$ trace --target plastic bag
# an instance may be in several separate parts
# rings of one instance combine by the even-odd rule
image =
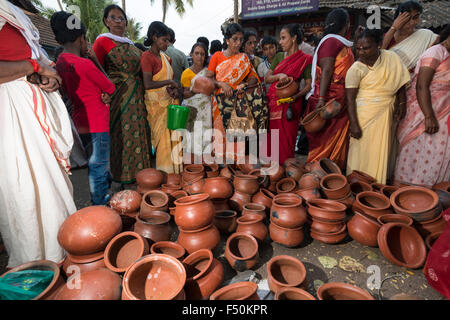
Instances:
[[[8,274],[3,277],[0,277],[0,300],[31,300],[40,294],[49,286],[53,279],[54,275],[54,271],[42,270],[22,270],[24,271],[13,272]]]

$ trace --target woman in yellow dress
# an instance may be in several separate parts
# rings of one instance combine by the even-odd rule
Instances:
[[[410,79],[409,73],[397,54],[390,51],[380,49],[382,41],[382,34],[380,30],[365,29],[359,34],[356,46],[356,51],[359,58],[349,69],[346,76],[346,92],[351,136],[347,164],[347,175],[354,170],[362,171],[374,177],[380,183],[386,184],[388,169],[388,162],[391,144],[391,137],[394,133],[391,129],[393,117],[399,120],[405,116],[406,108],[406,86]]]
[[[170,58],[164,52],[169,44],[169,30],[167,26],[161,22],[155,20],[149,27],[145,45],[150,46],[149,50],[142,54],[141,65],[143,73],[144,85],[146,91],[145,96],[145,102],[148,114],[148,119],[151,130],[151,142],[156,151],[156,168],[167,173],[180,173],[182,170],[182,159],[179,152],[181,145],[176,141],[172,141],[172,131],[167,128],[168,106],[172,104],[178,104],[178,94],[179,86],[173,79],[173,71]]]

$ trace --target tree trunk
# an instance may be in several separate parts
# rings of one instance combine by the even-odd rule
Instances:
[[[167,0],[163,0],[162,2],[163,10],[163,18],[162,22],[165,23],[167,12],[168,6],[168,2]]]
[[[57,0],[59,7],[61,11],[64,11],[61,1],[62,0]]]
[[[122,0],[122,8],[126,14],[126,0]]]
[[[234,22],[237,23],[238,23],[239,19],[239,12],[238,14],[239,8],[239,0],[234,0]]]

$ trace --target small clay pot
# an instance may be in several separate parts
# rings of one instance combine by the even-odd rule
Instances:
[[[374,192],[382,193],[381,191],[386,185],[379,183],[375,182],[371,184],[371,186]]]
[[[319,192],[319,189],[315,188],[309,188],[305,189],[301,189],[297,191],[296,192],[297,195],[301,196],[305,203],[313,199],[317,199],[321,198],[321,196]]]
[[[216,212],[221,211],[227,210],[231,210],[231,208],[229,204],[229,200],[228,198],[226,199],[211,199],[212,202],[214,206]]]
[[[343,106],[339,102],[334,99],[334,100],[327,102],[324,106],[319,109],[321,118],[326,119],[326,120],[331,119],[338,115],[341,111]]]
[[[295,229],[304,225],[307,219],[306,209],[302,205],[302,198],[295,194],[282,194],[276,196],[273,201],[271,211],[270,220],[274,222],[279,226],[284,228]]]
[[[436,232],[431,234],[430,234],[426,237],[425,242],[426,245],[429,251],[432,247],[435,242],[440,236],[443,233],[441,232]]]
[[[258,285],[253,282],[245,281],[243,282],[239,282],[228,285],[216,291],[210,296],[210,300],[261,300],[257,294]]]
[[[187,279],[184,289],[186,293],[186,298],[189,300],[201,300],[208,299],[211,294],[216,290],[218,286],[222,283],[224,275],[224,270],[222,265],[218,260],[214,258],[211,250],[205,249],[201,249],[191,254],[183,260],[183,264],[186,270]]]
[[[280,164],[275,162],[271,162],[269,167],[267,167],[263,168],[262,173],[268,175],[269,175],[271,183],[275,183],[282,179],[285,175],[285,168],[281,165]]]
[[[183,260],[186,253],[186,251],[182,246],[177,243],[169,241],[162,241],[158,242],[155,242],[150,248],[150,253],[153,254],[163,254],[171,256],[179,260]]]
[[[219,175],[219,165],[217,164],[205,164],[204,166],[207,179],[208,178],[218,177]]]
[[[110,270],[117,273],[124,273],[128,267],[140,258],[148,254],[149,252],[149,245],[147,240],[139,234],[134,232],[124,232],[119,234],[111,240],[105,250],[104,257],[106,267]]]
[[[351,192],[350,187],[346,179],[346,177],[340,174],[328,174],[321,179],[320,184],[322,190],[328,199],[334,200],[338,199],[342,199],[342,198],[347,196]]]
[[[264,188],[261,188],[258,193],[257,193],[252,197],[251,201],[252,203],[264,205],[266,213],[268,213],[269,212],[272,205],[273,198],[276,196],[273,193],[268,190]]]
[[[288,193],[292,192],[296,189],[297,185],[297,182],[292,178],[282,178],[276,185],[276,189],[278,194],[283,193]]]
[[[137,183],[142,189],[153,190],[158,188],[163,184],[164,180],[164,174],[159,170],[152,168],[148,168],[140,171],[136,174],[136,181]]]
[[[288,165],[287,167],[285,162],[285,170],[286,176],[295,180],[296,181],[298,181],[301,177],[302,175],[306,173],[306,172],[303,167],[304,166],[300,167],[294,164],[292,164]]]
[[[332,233],[337,232],[342,229],[343,225],[344,225],[344,221],[323,221],[319,219],[313,218],[312,217],[311,230],[320,232],[325,233]]]
[[[221,234],[229,234],[235,232],[235,231],[237,227],[237,215],[236,211],[228,210],[224,210],[220,211],[216,211],[215,216],[213,222]]]
[[[204,193],[209,194],[211,199],[226,199],[230,198],[233,194],[233,188],[231,183],[230,183],[228,178],[224,177],[214,177],[205,179],[205,181],[203,189]]]
[[[188,181],[183,179],[182,177],[183,185],[183,190],[187,192],[190,195],[192,195],[204,193],[205,178],[201,177],[196,177]]]
[[[262,174],[261,169],[254,169],[247,174],[252,175],[259,177],[258,178],[258,180],[260,188],[267,188],[270,184],[270,177],[267,175]]]
[[[358,287],[345,283],[341,283],[331,282],[333,283],[328,283],[321,285],[317,291],[317,296],[319,300],[375,300],[368,292]]]
[[[424,263],[426,259],[426,246],[421,236],[415,228],[399,223],[387,223],[380,228],[377,238],[379,247],[383,255],[391,262],[396,265],[407,268],[414,269],[420,268]]]
[[[386,214],[388,215],[383,215],[377,218],[377,221],[382,225],[389,223],[402,223],[412,227],[413,224],[413,220],[409,217],[405,215],[397,214]]]
[[[215,90],[215,85],[213,80],[212,79],[205,76],[199,76],[194,79],[192,91],[199,94],[203,94],[207,96],[209,96],[213,94]]]
[[[319,166],[321,170],[325,172],[325,174],[337,174],[341,175],[343,173],[342,172],[339,166],[333,161],[327,158],[323,158],[318,161],[318,166]],[[313,166],[310,171],[312,171],[317,170],[314,165]]]
[[[304,233],[303,226],[295,229],[291,229],[285,228],[278,226],[276,223],[272,222],[269,225],[269,234],[271,239],[275,242],[282,245],[290,248],[299,246],[303,242],[304,238]]]
[[[258,242],[253,236],[246,233],[234,233],[227,239],[225,251],[224,255],[226,259],[232,268],[240,272],[251,269],[256,265],[259,259],[258,246]]]
[[[174,202],[176,206],[175,215],[175,222],[177,225],[185,230],[197,230],[202,228],[211,224],[213,220],[215,212],[214,206],[210,199],[208,194],[203,193],[203,194],[194,195],[185,197],[179,199]]]
[[[355,201],[353,205],[353,212],[358,211],[363,213],[375,219],[382,215],[394,213],[391,208],[391,204],[389,198],[380,193],[372,191],[367,191],[358,194]]]
[[[182,174],[183,179],[186,181],[190,181],[196,178],[204,178],[205,176],[205,169],[203,165],[199,164],[192,164],[184,166],[184,170]]]
[[[377,247],[378,244],[377,240],[377,236],[378,232],[382,225],[377,221],[370,217],[363,214],[359,212],[355,212],[355,214],[347,223],[347,229],[350,237],[359,243],[366,246]]]
[[[244,216],[250,214],[258,215],[262,217],[263,218],[263,222],[266,218],[266,208],[264,205],[256,203],[248,203],[243,206],[243,209],[241,215]]]
[[[411,216],[416,221],[425,221],[434,218],[439,214],[436,210],[439,204],[439,199],[436,193],[432,190],[423,187],[415,186],[401,188],[393,193],[390,199],[395,212]]]
[[[299,84],[295,81],[293,77],[289,77],[284,81],[279,81],[276,85],[276,94],[279,99],[287,98],[291,97],[297,93],[298,93],[299,89]]]
[[[249,175],[238,175],[234,177],[233,185],[234,184],[235,191],[248,194],[250,195],[254,195],[259,189],[259,185],[258,178],[257,176]]]
[[[328,244],[336,244],[341,242],[346,238],[347,234],[346,225],[344,224],[343,228],[337,232],[331,233],[324,233],[312,230],[311,230],[310,234],[312,238],[318,241]]]
[[[322,130],[326,123],[326,120],[321,117],[320,118],[320,113],[314,110],[308,114],[301,120],[301,125],[306,129],[304,130],[308,133],[316,133]]]
[[[220,234],[217,228],[212,224],[197,230],[186,230],[179,226],[179,233],[177,241],[180,245],[184,247],[189,254],[201,249],[206,249],[213,250],[219,244],[220,240]]]
[[[251,203],[252,196],[249,194],[243,193],[236,190],[235,191],[233,195],[229,200],[229,202],[231,209],[238,212],[242,212],[243,208],[245,204]]]
[[[320,178],[316,175],[311,173],[307,173],[302,176],[298,182],[298,183],[300,190],[305,189],[317,188],[316,189],[320,188]]]
[[[235,174],[236,176],[236,170],[232,167],[234,166],[229,165],[225,165],[225,167],[221,170],[219,175],[225,177],[229,178],[231,182],[232,181],[233,181]]]
[[[372,186],[369,184],[365,182],[361,181],[358,181],[351,183],[350,186],[351,191],[354,196],[362,192],[369,191],[373,191]]]
[[[151,244],[155,242],[164,241],[168,241],[170,238],[170,231],[171,231],[169,223],[171,217],[168,213],[159,211],[154,211],[145,218],[140,217],[139,215],[137,216],[133,231],[143,237]]]
[[[343,221],[346,216],[346,206],[339,202],[331,200],[321,199],[313,199],[307,202],[308,209],[308,213],[314,218],[324,221]]]
[[[386,185],[385,186],[381,188],[380,193],[384,194],[386,197],[390,198],[393,193],[399,189],[399,187]]]
[[[180,174],[170,173],[168,174],[167,175],[167,180],[166,185],[173,186],[177,186],[181,185],[181,176]]]
[[[301,288],[306,289],[307,285],[306,278],[306,269],[301,261],[293,257],[286,255],[279,255],[271,258],[267,264],[267,279],[269,288],[272,292],[277,293],[280,289],[288,287],[297,287]]]
[[[263,222],[263,216],[256,214],[249,213],[244,215],[237,219],[237,226],[236,233],[246,233],[256,238],[259,242],[263,242],[268,234],[268,230],[266,226]]]
[[[347,176],[347,180],[349,184],[361,181],[366,183],[370,185],[376,181],[376,179],[369,175],[361,171],[355,170],[354,170],[348,175]]]
[[[163,184],[161,187],[161,191],[165,192],[166,194],[170,195],[175,192],[181,190],[181,185],[173,185]]]
[[[168,210],[169,199],[168,195],[164,192],[160,190],[153,190],[148,192],[143,196],[141,204],[140,217],[145,218],[151,216],[152,212],[157,211],[167,212]]]
[[[113,195],[109,201],[109,205],[115,210],[122,214],[126,213],[130,213],[138,211],[140,207],[142,199],[141,195],[137,191],[131,190],[123,190]]]
[[[273,300],[316,300],[316,298],[312,295],[306,291],[302,289],[293,287],[286,287],[279,289],[276,293]]]
[[[435,218],[427,221],[419,222],[415,222],[414,225],[416,229],[421,235],[424,239],[430,234],[435,233],[443,232],[446,227],[446,222],[443,217],[441,213]]]

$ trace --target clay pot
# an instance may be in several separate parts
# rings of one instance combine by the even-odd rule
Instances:
[[[445,191],[443,190],[437,189],[435,191],[438,196],[440,204],[441,204],[444,210],[450,207],[450,192]]]
[[[308,209],[308,213],[314,218],[324,221],[343,221],[346,216],[346,206],[336,201],[323,199],[314,199],[307,202]]]
[[[226,259],[232,268],[240,272],[251,269],[256,265],[259,259],[258,246],[258,242],[253,236],[246,233],[234,233],[227,239],[225,251],[224,255]]]
[[[380,228],[377,238],[379,247],[383,255],[392,263],[402,267],[413,269],[419,268],[424,264],[426,257],[426,247],[424,242],[417,230],[410,226],[399,223],[387,223]]]
[[[85,272],[99,269],[106,268],[104,257],[104,251],[101,251],[97,254],[85,256],[74,256],[68,253],[63,264],[62,268],[67,278],[72,275],[74,271],[82,273]]]
[[[276,94],[279,99],[287,98],[291,97],[297,93],[298,93],[299,89],[299,84],[295,81],[293,77],[289,77],[284,81],[279,81],[276,85]]]
[[[177,241],[182,247],[184,247],[189,254],[201,249],[206,249],[213,250],[219,244],[220,240],[220,234],[218,230],[213,224],[207,226],[197,230],[186,230],[179,226],[179,233]]]
[[[196,177],[191,180],[187,181],[183,179],[182,178],[183,184],[183,190],[187,192],[190,195],[192,195],[204,193],[205,178],[201,177]]]
[[[374,219],[359,212],[356,212],[354,216],[347,222],[347,229],[350,237],[359,243],[366,246],[377,247],[378,243],[377,240],[377,236],[378,232],[382,225]]]
[[[171,217],[167,212],[154,211],[145,218],[143,218],[138,215],[136,219],[137,220],[134,226],[134,232],[140,235],[146,239],[151,245],[153,242],[166,241],[170,239],[170,227],[169,222]]]
[[[340,199],[338,199],[334,200],[343,204],[348,208],[352,208],[353,205],[355,200],[357,199],[355,197],[350,191],[349,194],[346,196]]]
[[[353,212],[358,211],[363,213],[375,219],[382,215],[389,214],[393,213],[391,207],[389,198],[380,193],[372,191],[368,191],[357,194],[355,201],[353,205]]]
[[[429,251],[432,247],[435,242],[440,236],[443,233],[441,232],[436,232],[431,234],[430,234],[426,237],[425,242],[426,245]]]
[[[136,181],[139,186],[143,189],[152,190],[159,188],[163,183],[165,178],[163,173],[159,170],[152,168],[148,168],[140,171],[136,174]]]
[[[443,210],[436,210],[439,204],[439,199],[436,193],[432,190],[423,187],[415,186],[407,187],[401,188],[393,193],[390,199],[392,205],[396,213],[406,214],[414,219],[414,220],[419,222],[429,220],[435,218]]]
[[[54,300],[120,300],[121,296],[121,284],[122,280],[119,275],[105,268],[81,273],[77,282],[77,286],[75,286],[70,282],[61,287],[54,298]]]
[[[131,266],[126,271],[123,278],[123,289],[122,300],[174,300],[183,290],[186,280],[186,271],[182,263],[177,259],[171,256],[163,254],[152,254],[143,257]]]
[[[269,212],[272,205],[272,202],[275,195],[268,190],[264,188],[261,188],[258,193],[257,193],[252,197],[251,201],[252,203],[264,205],[266,213],[268,213]]]
[[[258,178],[258,180],[260,188],[267,188],[270,184],[270,177],[267,175],[262,174],[261,169],[254,169],[247,174],[252,175],[259,177]]]
[[[248,175],[249,173],[250,172],[256,169],[260,169],[262,165],[258,163],[258,159],[256,157],[248,155],[245,155],[244,159],[240,158],[237,159],[237,169],[241,171],[244,175]]]
[[[282,178],[276,185],[276,189],[278,194],[283,193],[289,193],[294,191],[297,185],[296,181],[292,178]]]
[[[210,296],[210,300],[260,300],[258,294],[257,296],[257,291],[258,287],[256,283],[252,282],[244,281],[246,282],[239,282],[228,285],[216,291]]]
[[[162,241],[158,242],[155,242],[150,248],[150,253],[153,254],[163,254],[171,256],[179,260],[183,260],[186,253],[186,251],[182,246],[177,243],[169,241]]]
[[[326,119],[331,119],[338,115],[342,109],[343,106],[337,101],[336,100],[332,100],[332,101],[327,102],[324,106],[319,109],[321,118]]]
[[[304,174],[300,179],[298,183],[300,190],[305,189],[309,189],[314,188],[318,189],[320,186],[320,178],[314,174],[310,173],[306,173],[308,174]]]
[[[316,298],[303,289],[292,287],[283,287],[277,291],[274,297],[274,300],[316,300]]]
[[[208,164],[204,165],[206,176],[208,178],[218,177],[219,175],[219,165],[217,164]]]
[[[302,198],[297,195],[293,194],[283,194],[275,197],[273,201],[271,211],[270,220],[274,222],[279,226],[285,228],[295,229],[299,227],[304,225],[307,219],[306,209],[302,205]]]
[[[414,225],[416,229],[421,235],[425,239],[429,234],[443,232],[446,227],[446,223],[441,213],[435,218],[427,221],[419,222],[415,222]]]
[[[317,199],[321,198],[319,191],[319,189],[315,188],[309,188],[305,189],[301,189],[297,191],[296,192],[297,195],[301,196],[301,197],[305,202],[313,199]]]
[[[248,194],[250,195],[254,195],[259,189],[259,185],[258,178],[257,176],[249,175],[238,175],[234,177],[233,185],[234,184],[235,191]]]
[[[252,196],[249,194],[244,193],[237,191],[235,191],[233,195],[230,199],[229,202],[231,209],[238,212],[242,212],[243,208],[245,204],[251,203]]]
[[[275,183],[282,179],[285,175],[285,168],[278,163],[272,162],[271,161],[270,167],[266,167],[262,172],[264,174],[269,175],[271,184],[272,183]]]
[[[177,186],[181,185],[181,176],[180,174],[170,173],[168,174],[167,175],[167,180],[166,185],[173,186]]]
[[[227,199],[211,199],[212,202],[216,212],[221,211],[228,210],[232,209],[231,208],[229,204],[229,200]]]
[[[123,232],[128,231],[132,231],[134,227],[134,225],[136,221],[136,217],[139,213],[139,211],[134,212],[121,214],[120,215],[122,222],[122,230]]]
[[[272,241],[287,247],[297,247],[302,243],[304,239],[304,235],[303,226],[295,229],[291,229],[285,228],[279,226],[272,221],[269,225],[269,234]]]
[[[140,217],[145,218],[151,216],[153,211],[158,211],[167,212],[168,210],[169,199],[168,195],[164,192],[160,190],[153,190],[148,192],[143,196],[141,204]]]
[[[173,217],[175,214],[175,209],[176,207],[174,203],[177,200],[183,197],[189,196],[189,195],[186,191],[182,190],[178,190],[180,191],[176,191],[169,196],[169,212]]]
[[[327,174],[337,174],[342,175],[342,172],[339,166],[333,161],[327,158],[323,158],[319,160],[318,163],[321,169]],[[314,167],[311,171],[315,170]]]
[[[267,279],[269,288],[272,292],[277,293],[280,289],[288,287],[292,288],[295,287],[300,287],[306,290],[307,285],[306,278],[306,271],[305,267],[302,262],[295,258],[287,255],[279,255],[271,258],[267,264]]]
[[[263,222],[263,217],[260,215],[249,213],[244,215],[237,219],[237,226],[236,233],[246,233],[255,237],[258,241],[263,242],[268,234],[268,230],[266,226]]]
[[[380,193],[384,194],[386,197],[390,198],[393,193],[399,189],[400,188],[395,186],[391,186],[385,185],[387,186],[382,187],[380,191]]]
[[[177,225],[185,230],[197,230],[207,226],[211,224],[213,220],[215,212],[214,206],[210,199],[208,194],[203,193],[203,194],[194,195],[186,197],[181,198],[175,201],[176,208],[175,213],[175,222]]]
[[[142,199],[141,195],[137,191],[131,190],[123,190],[113,195],[110,200],[109,205],[115,210],[122,214],[125,213],[130,213],[134,212],[139,211]]]
[[[241,214],[243,216],[250,214],[251,214],[263,217],[263,222],[266,218],[266,208],[264,205],[256,203],[248,203],[243,206],[243,210]]]
[[[314,110],[308,114],[301,120],[301,125],[306,129],[304,130],[308,133],[316,133],[322,130],[326,123],[326,120],[321,117],[320,116],[319,112],[318,112]]]
[[[286,163],[285,166],[285,172],[286,176],[295,180],[296,181],[298,181],[302,176],[302,175],[306,173],[306,171],[302,168],[304,167],[300,167],[294,164],[293,164],[286,166]]]
[[[194,79],[192,91],[196,93],[205,94],[203,95],[209,96],[213,94],[215,90],[215,85],[213,80],[212,79],[205,76],[200,76]]]
[[[2,274],[0,277],[3,277],[9,274],[22,271],[30,270],[49,271],[53,271],[53,276],[52,281],[48,285],[42,292],[31,300],[53,300],[58,291],[64,284],[64,280],[61,274],[60,268],[58,266],[55,262],[47,260],[35,260],[37,261],[28,262],[13,268],[10,270]]]
[[[372,186],[369,184],[365,182],[361,181],[357,181],[350,184],[350,189],[353,195],[355,196],[360,193],[362,192],[369,191],[373,191]]]
[[[149,245],[146,239],[139,234],[134,232],[125,232],[120,234],[119,234],[111,240],[105,250],[104,256],[106,267],[110,270],[117,273],[124,273],[128,267],[140,258],[148,254],[149,252]]]
[[[211,250],[206,249],[202,249],[193,253],[187,257],[182,262],[186,270],[187,277],[184,289],[186,293],[186,298],[189,300],[201,300],[208,299],[211,294],[216,290],[218,286],[222,283],[224,275],[224,270],[222,265],[218,260],[214,258]]]
[[[450,181],[446,181],[442,182],[436,184],[431,188],[435,191],[438,190],[447,191],[445,192],[450,192]]]
[[[370,185],[376,181],[376,179],[369,175],[361,171],[355,170],[354,170],[348,175],[347,176],[347,180],[349,184],[361,181],[366,183]]]
[[[321,179],[320,184],[321,188],[328,199],[336,200],[337,199],[341,199],[347,196],[351,192],[350,187],[346,179],[346,177],[340,174],[328,174]]]
[[[378,183],[375,182],[371,184],[371,186],[374,192],[382,193],[381,191],[386,185],[379,183]]]
[[[68,217],[62,224],[59,229],[57,238],[60,245],[69,253],[77,255],[85,255],[99,252],[104,250],[109,241],[122,230],[122,220],[119,214],[113,209],[102,206],[91,206],[80,210]]]
[[[230,181],[233,181],[234,177],[236,174],[236,170],[230,165],[226,165],[220,172],[220,176],[226,177],[230,179]]]
[[[347,234],[346,225],[344,224],[343,228],[337,232],[331,233],[325,233],[312,230],[311,230],[310,234],[312,238],[318,241],[328,244],[336,244],[341,242],[346,238]]]
[[[181,190],[181,185],[173,185],[163,184],[161,187],[161,191],[165,192],[166,194],[170,195],[175,192]]]
[[[368,292],[358,287],[345,283],[339,283],[335,282],[333,283],[328,283],[321,285],[317,291],[317,296],[319,300],[375,300]]]
[[[204,193],[209,194],[211,199],[226,199],[230,198],[233,194],[233,188],[228,178],[224,177],[216,177],[210,178],[205,179],[205,183],[203,189]]]
[[[402,223],[412,227],[413,224],[413,220],[409,217],[405,215],[397,214],[386,214],[388,215],[383,215],[377,218],[377,221],[382,225],[389,223]]]
[[[217,228],[221,234],[229,234],[235,232],[235,231],[237,227],[237,215],[236,211],[228,210],[225,210],[221,211],[216,211],[213,223]]]
[[[344,225],[344,221],[324,221],[319,219],[313,218],[312,219],[311,230],[324,233],[333,233],[337,232],[342,229],[343,225]]]
[[[196,178],[204,178],[205,176],[205,169],[203,165],[199,164],[192,164],[184,166],[184,170],[182,174],[182,176],[185,181],[191,181]]]

